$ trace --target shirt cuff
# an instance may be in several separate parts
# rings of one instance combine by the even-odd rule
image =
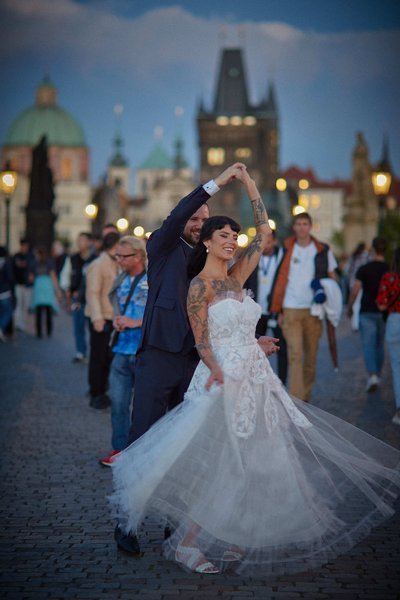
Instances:
[[[211,180],[202,186],[205,191],[211,196],[218,192],[220,189],[220,187],[216,184],[214,180]]]

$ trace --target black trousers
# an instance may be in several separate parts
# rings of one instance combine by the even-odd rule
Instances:
[[[112,353],[109,347],[109,342],[112,329],[112,321],[110,320],[105,322],[104,330],[100,332],[96,332],[91,321],[89,326],[90,334],[90,351],[88,371],[88,375],[89,389],[91,397],[103,396],[107,391],[110,367],[112,359]]]
[[[53,327],[53,322],[52,307],[43,305],[40,305],[35,308],[36,332],[37,337],[42,338],[42,316],[44,312],[46,315],[46,324],[47,336],[51,336]]]
[[[135,383],[131,426],[129,434],[129,444],[136,440],[142,435],[160,418],[169,410],[173,408],[182,401],[199,360],[197,352],[194,348],[188,355],[172,353],[149,347],[138,354],[135,367]]]
[[[287,353],[287,345],[281,329],[277,323],[276,327],[271,327],[272,334],[274,338],[279,338],[279,343],[280,349],[277,354],[278,376],[285,385],[287,381],[288,364]],[[268,320],[270,317],[270,315],[262,314],[260,319],[257,324],[256,329],[256,334],[263,336],[267,334],[268,324]]]

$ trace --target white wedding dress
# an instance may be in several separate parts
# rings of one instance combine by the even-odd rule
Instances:
[[[317,566],[350,548],[376,525],[393,514],[393,505],[400,488],[400,452],[348,423],[313,406],[290,397],[271,367],[253,335],[262,309],[245,293],[242,298],[227,297],[211,305],[208,312],[211,344],[224,374],[224,385],[204,390],[210,370],[200,361],[183,403],[163,417],[144,435],[123,452],[113,465],[114,492],[111,498],[114,514],[125,531],[136,532],[147,515],[156,515],[173,528],[173,535],[164,544],[164,554],[174,560],[176,547],[188,531],[197,531],[196,547],[219,568],[224,568],[228,550],[235,550],[238,560],[228,565],[240,573],[264,575],[302,570]]]

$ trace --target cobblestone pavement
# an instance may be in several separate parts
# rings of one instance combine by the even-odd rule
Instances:
[[[1,416],[1,551],[2,571],[0,597],[9,600],[37,599],[124,600],[190,600],[306,599],[311,600],[392,600],[399,599],[400,549],[400,506],[395,516],[373,532],[349,553],[317,570],[273,579],[252,579],[226,574],[211,576],[187,573],[161,557],[162,527],[155,522],[145,522],[141,538],[144,556],[137,560],[118,551],[113,540],[113,525],[105,497],[110,492],[111,474],[109,469],[100,467],[96,460],[110,448],[110,415],[89,410],[86,396],[86,366],[71,364],[73,350],[70,320],[66,314],[56,317],[54,338],[40,341],[28,334],[17,333],[14,340],[0,347]],[[334,374],[327,351],[326,340],[322,340],[313,402],[400,449],[400,428],[392,425],[393,401],[389,367],[385,368],[381,392],[367,395],[364,391],[366,377],[360,351],[360,337],[350,331],[344,319],[338,330],[340,370]]]

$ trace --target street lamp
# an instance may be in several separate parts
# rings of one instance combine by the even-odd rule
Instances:
[[[85,212],[88,218],[93,220],[97,217],[98,211],[98,206],[95,204],[88,204],[85,208]]]
[[[9,170],[5,170],[0,173],[0,187],[1,191],[5,194],[6,218],[6,245],[8,252],[10,249],[10,204],[12,195],[15,190],[17,182],[17,172]]]
[[[125,232],[128,228],[129,227],[129,223],[127,219],[125,218],[119,218],[116,223],[116,225],[118,229],[121,233]]]
[[[391,168],[388,153],[388,145],[387,140],[384,140],[382,160],[376,165],[376,168],[372,171],[371,176],[374,192],[378,200],[379,219],[378,232],[380,235],[382,232],[383,221],[386,205],[386,201],[391,185],[392,179]]]

